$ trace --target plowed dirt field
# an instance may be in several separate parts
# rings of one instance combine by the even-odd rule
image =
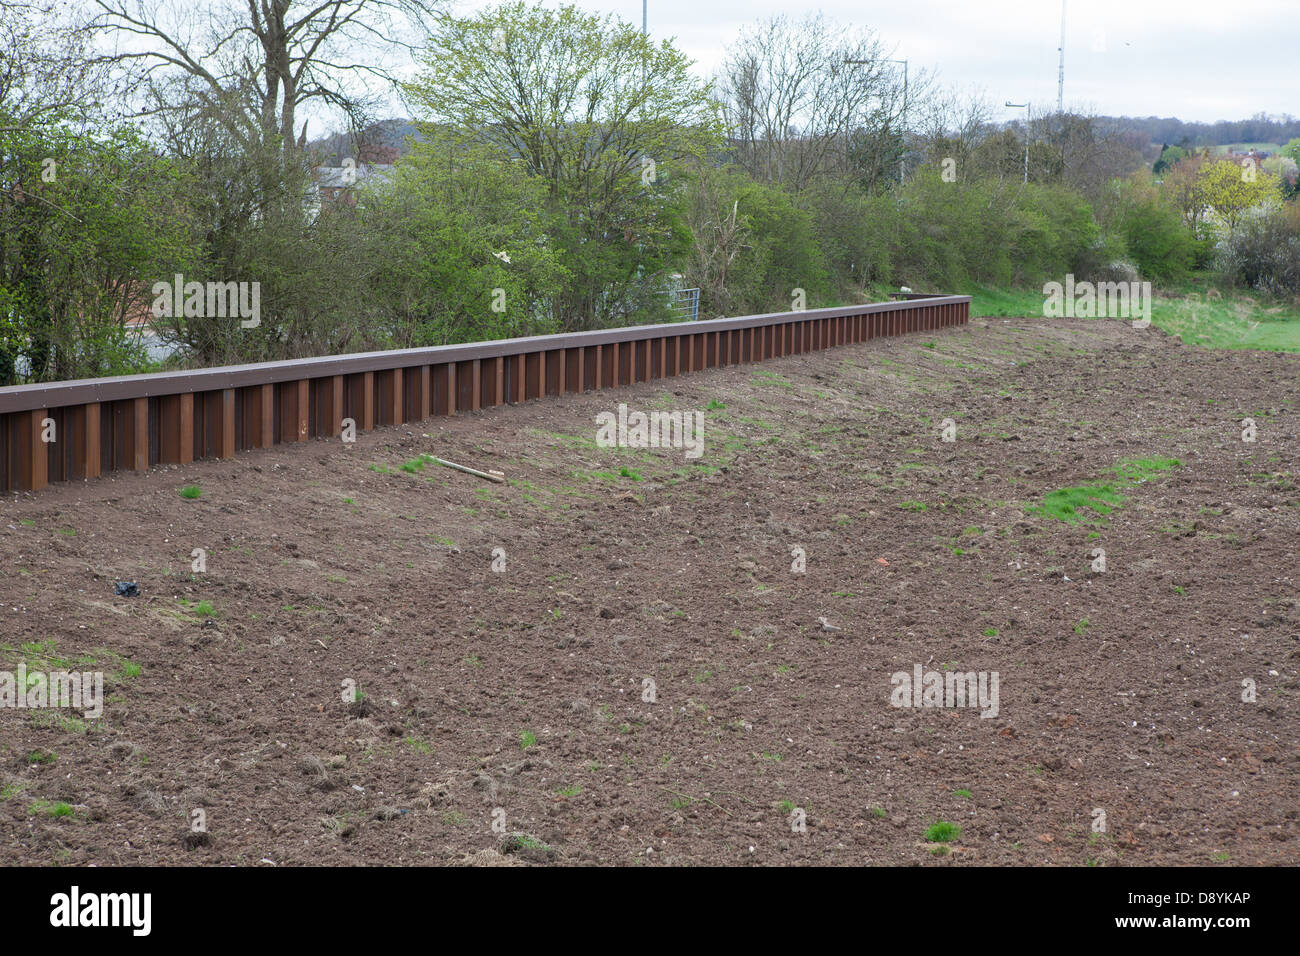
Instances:
[[[103,672],[104,713],[0,708],[0,864],[310,864],[1300,864],[1300,592],[1299,361],[1292,355],[1201,350],[1122,322],[988,319],[946,330],[365,433],[353,445],[321,441],[6,497],[0,517],[0,670]],[[598,447],[596,416],[622,403],[639,411],[703,411],[705,453]],[[997,700],[926,699],[900,682],[923,673],[981,675]],[[503,486],[423,462],[421,453],[506,473]],[[138,583],[138,597],[115,596],[118,581]]]

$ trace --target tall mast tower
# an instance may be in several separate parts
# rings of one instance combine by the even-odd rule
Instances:
[[[1066,10],[1067,0],[1062,0],[1061,32],[1059,49],[1058,86],[1058,114],[1063,114],[1064,65],[1064,56],[1066,21]]]

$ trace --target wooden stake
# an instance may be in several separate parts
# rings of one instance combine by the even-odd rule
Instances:
[[[505,483],[505,475],[498,473],[490,473],[481,471],[449,461],[435,457],[433,459],[437,464],[497,483]]]

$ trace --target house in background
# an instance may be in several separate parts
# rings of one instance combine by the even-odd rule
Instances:
[[[1272,155],[1270,151],[1253,149],[1239,150],[1229,146],[1226,159],[1244,168],[1249,167],[1259,170],[1263,168],[1264,161]]]
[[[318,165],[313,167],[312,173],[316,188],[314,198],[308,202],[308,210],[313,220],[323,213],[339,205],[356,206],[358,187],[370,182],[383,181],[391,176],[399,153],[396,147],[377,145],[362,145],[355,160],[351,157],[344,157],[337,166]]]

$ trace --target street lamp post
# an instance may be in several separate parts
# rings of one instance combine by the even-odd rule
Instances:
[[[1025,129],[1025,147],[1024,170],[1024,183],[1027,184],[1029,163],[1029,135],[1028,118],[1029,114],[1028,109],[1029,103],[1017,104],[1007,100],[1004,105],[1009,108],[1022,108],[1026,110]]]

